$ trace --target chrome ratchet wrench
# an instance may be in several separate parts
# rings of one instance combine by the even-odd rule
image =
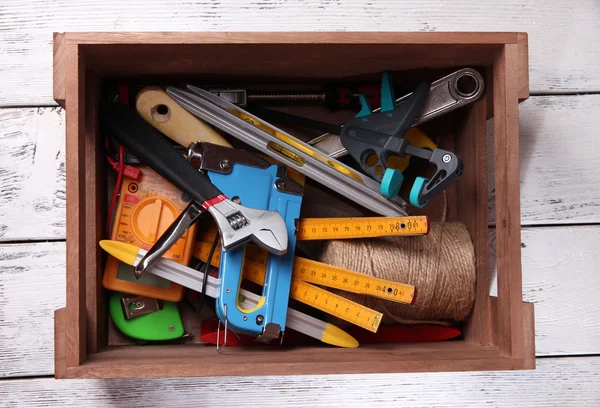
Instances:
[[[428,98],[425,103],[421,114],[413,122],[412,126],[416,126],[469,104],[479,99],[484,94],[484,82],[482,76],[475,70],[471,68],[463,68],[432,83],[430,87]],[[339,135],[327,133],[309,141],[308,144],[313,146],[330,157],[335,158],[339,158],[348,154],[340,139]],[[397,106],[406,101],[413,93],[410,93],[395,100]],[[373,110],[374,113],[381,109],[378,108]]]

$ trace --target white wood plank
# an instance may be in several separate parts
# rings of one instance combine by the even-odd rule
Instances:
[[[27,375],[40,375],[53,373],[54,369],[53,359],[54,347],[53,343],[54,311],[65,305],[65,243],[25,244],[0,245],[0,377]]]
[[[598,175],[600,168],[600,145],[596,131],[600,124],[600,95],[574,95],[570,96],[546,96],[532,97],[520,105],[520,161],[521,221],[523,225],[574,223],[600,223],[600,179]],[[489,172],[488,180],[490,191],[489,199],[490,221],[495,222],[493,173]],[[490,121],[488,125],[488,140],[493,149],[493,128]],[[493,150],[488,154],[489,166],[493,169]]]
[[[594,132],[600,125],[600,116],[596,114],[600,108],[600,95],[577,95],[573,96],[548,96],[532,97],[521,105],[520,115],[521,149],[521,221],[525,225],[600,222],[600,180],[596,175],[599,170],[600,145]],[[65,239],[64,111],[57,108],[12,108],[0,110],[0,151],[4,152],[0,160],[0,241],[59,239]],[[493,180],[490,178],[490,221],[494,223]]]
[[[523,228],[522,233],[523,300],[535,303],[535,318],[536,352],[537,356],[554,355],[600,354],[600,304],[598,300],[600,281],[598,274],[600,251],[600,226],[563,227],[545,227]],[[490,229],[490,260],[495,256],[495,230]],[[491,262],[494,277],[490,293],[497,295],[495,263]],[[573,347],[575,341],[577,346]]]
[[[521,371],[449,373],[364,375],[237,377],[105,380],[64,380],[44,379],[0,381],[0,403],[4,406],[19,406],[25,403],[31,407],[62,406],[92,407],[133,406],[155,407],[174,406],[235,407],[388,407],[392,406],[413,407],[520,407],[597,407],[600,400],[600,357],[556,358],[537,359],[537,370]]]
[[[578,227],[559,227],[527,228],[523,230],[523,266],[524,300],[535,302],[536,350],[538,356],[589,354],[600,354],[600,308],[596,299],[600,289],[600,281],[597,277],[598,255],[600,244],[600,226],[582,226]],[[31,243],[27,244],[0,245],[0,362],[0,377],[53,374],[53,311],[65,304],[64,243]],[[495,294],[495,283],[491,289]]]
[[[600,32],[600,4],[594,0],[567,2],[560,0],[492,0],[476,2],[465,0],[442,2],[435,0],[386,1],[352,0],[337,2],[326,0],[256,1],[222,0],[218,2],[173,2],[166,8],[162,0],[137,0],[125,2],[86,0],[77,2],[45,0],[4,0],[0,9],[0,88],[4,90],[0,95],[0,105],[29,105],[52,104],[52,32],[57,31],[416,31],[524,31],[530,34],[531,90],[536,93],[600,91],[600,51],[596,45]]]
[[[0,241],[65,238],[65,181],[64,110],[57,108],[26,108],[24,109],[0,109],[0,186]]]

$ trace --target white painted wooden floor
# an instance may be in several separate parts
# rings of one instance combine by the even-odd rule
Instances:
[[[163,0],[78,0],[2,0],[0,8],[0,406],[258,406],[547,407],[600,407],[600,262],[600,192],[598,131],[600,124],[600,3],[596,0],[567,1],[561,0],[409,0],[405,1],[331,0],[290,1],[270,0],[177,1],[169,5]],[[535,302],[537,366],[535,371],[342,376],[230,377],[209,379],[55,381],[53,377],[53,310],[65,305],[65,186],[64,113],[52,100],[51,85],[52,31],[205,31],[316,31],[321,30],[386,31],[519,31],[529,32],[531,87],[533,96],[520,107],[523,272],[524,300]]]

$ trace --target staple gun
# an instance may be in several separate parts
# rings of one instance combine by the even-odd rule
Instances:
[[[294,260],[294,250],[296,245],[295,230],[295,220],[299,217],[302,197],[303,187],[288,176],[286,167],[269,163],[261,157],[248,152],[204,142],[191,144],[187,157],[202,170],[206,172],[213,183],[224,193],[245,205],[262,209],[275,210],[284,218],[288,234],[288,252],[280,256],[269,254],[267,261],[261,300],[257,306],[247,310],[240,306],[238,292],[241,283],[246,247],[239,247],[220,254],[220,269],[221,289],[216,304],[216,313],[220,320],[226,323],[234,332],[252,334],[260,341],[267,342],[280,337],[285,327],[286,318]]]

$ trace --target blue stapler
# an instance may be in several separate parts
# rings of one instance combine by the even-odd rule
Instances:
[[[257,340],[267,342],[280,337],[285,327],[296,243],[294,222],[300,215],[303,187],[288,176],[286,167],[268,162],[259,156],[243,151],[208,143],[192,144],[188,152],[188,159],[198,164],[200,168],[207,173],[212,183],[233,200],[252,208],[278,211],[284,219],[288,234],[288,251],[283,255],[269,254],[261,299],[258,305],[252,309],[243,309],[238,303],[238,294],[242,278],[245,246],[238,247],[226,252],[221,252],[220,267],[220,288],[216,303],[216,312],[219,319],[227,324],[229,330],[240,333],[254,335]]]

